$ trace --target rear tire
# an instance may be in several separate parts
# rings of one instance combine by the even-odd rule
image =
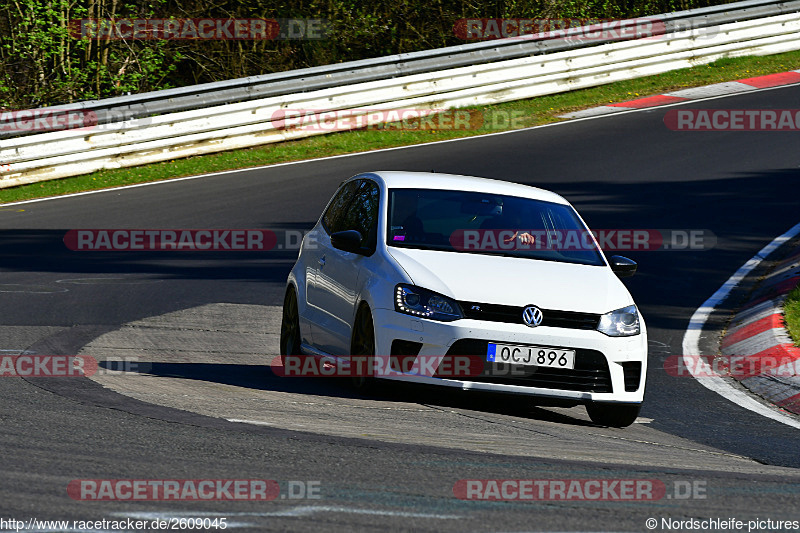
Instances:
[[[602,403],[590,403],[586,405],[586,409],[592,421],[596,424],[604,426],[621,428],[629,426],[634,423],[639,414],[641,408],[641,404],[624,404]]]
[[[355,368],[352,362],[352,357],[357,357],[362,359],[360,368],[367,370],[367,375],[351,376],[351,385],[357,390],[363,392],[367,392],[374,389],[376,379],[371,375],[374,367],[375,343],[374,326],[370,309],[366,304],[363,304],[358,311],[353,328],[351,343],[351,368]]]
[[[284,299],[281,328],[280,341],[280,351],[281,361],[284,366],[286,365],[285,358],[290,355],[301,355],[300,344],[301,346],[300,335],[299,316],[296,293],[291,286],[287,291]]]

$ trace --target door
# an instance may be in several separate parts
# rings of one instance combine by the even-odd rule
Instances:
[[[330,217],[323,218],[323,233],[318,240],[319,248],[317,252],[313,290],[309,291],[310,303],[320,310],[319,319],[315,321],[312,333],[315,345],[323,351],[336,355],[349,355],[352,325],[360,286],[364,282],[360,278],[363,265],[374,252],[377,238],[377,219],[380,194],[378,186],[369,179],[351,181],[345,185],[340,201],[331,204]],[[351,253],[336,249],[331,244],[329,236],[337,231],[354,230],[361,232],[363,253]]]

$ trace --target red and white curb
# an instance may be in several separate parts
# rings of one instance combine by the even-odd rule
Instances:
[[[744,386],[772,403],[789,411],[800,414],[800,348],[795,347],[784,327],[782,306],[788,292],[800,283],[800,253],[795,253],[776,267],[763,281],[748,303],[735,315],[720,345],[722,355],[744,357],[749,373],[734,376]]]
[[[715,375],[708,364],[693,365],[702,355],[700,345],[708,319],[720,304],[726,300],[732,291],[768,257],[779,248],[789,242],[800,234],[800,222],[782,234],[776,237],[736,270],[693,314],[685,331],[682,343],[683,359],[696,381],[702,386],[741,407],[768,419],[796,428],[800,430],[800,419],[789,414],[787,410],[755,399],[753,395],[735,387],[720,375]],[[756,312],[753,307],[750,312]]]
[[[800,70],[791,71],[720,83],[699,87],[686,89],[648,97],[586,109],[562,115],[561,118],[584,118],[620,112],[635,109],[639,109],[732,94],[785,85],[800,83]]]

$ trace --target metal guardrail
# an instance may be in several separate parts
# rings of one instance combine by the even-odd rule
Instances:
[[[285,94],[293,94],[408,75],[571,50],[604,44],[613,41],[575,37],[570,39],[523,38],[510,38],[479,42],[437,49],[315,67],[125,96],[74,103],[53,108],[94,113],[98,125],[169,113],[252,100]],[[696,9],[649,17],[664,23],[665,33],[710,28],[724,24],[800,11],[800,1],[780,2],[773,0],[747,0],[742,2]],[[2,132],[2,120],[0,120],[0,139],[29,134],[28,132]],[[635,21],[626,21],[630,26]]]
[[[288,109],[337,110],[465,107],[528,98],[653,74],[704,63],[728,55],[765,54],[800,49],[800,4],[793,2],[796,10],[784,15],[750,18],[740,22],[698,27],[714,29],[699,34],[695,31],[672,32],[658,38],[594,43],[592,47],[570,42],[570,49],[465,65],[415,73],[407,73],[321,88],[304,87],[305,91],[288,94],[284,91],[264,97],[106,124],[93,129],[55,131],[0,141],[0,188],[80,174],[104,168],[131,166],[187,156],[241,148],[324,133],[300,128],[283,128],[272,120],[277,112]],[[560,45],[548,42],[522,42],[518,39],[506,39],[499,49],[496,41],[463,45],[472,51],[482,50],[507,51],[506,47]],[[705,20],[729,14],[716,12],[701,15]],[[696,22],[693,17],[680,22],[686,29]],[[748,6],[749,13],[767,7],[763,6]],[[402,71],[402,64],[388,66]],[[136,95],[139,103],[148,95]],[[791,4],[780,4],[782,10]]]

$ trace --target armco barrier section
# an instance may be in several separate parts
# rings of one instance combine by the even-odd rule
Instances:
[[[280,110],[431,109],[485,105],[556,93],[654,74],[705,63],[727,56],[764,55],[800,49],[800,12],[724,24],[702,31],[691,30],[666,34],[654,38],[611,42],[563,51],[357,83],[155,116],[99,125],[89,129],[41,133],[0,141],[0,188],[82,174],[105,168],[119,168],[282,141],[327,132],[322,129],[281,129],[271,120]]]
[[[612,39],[583,38],[583,29],[567,29],[565,38],[529,35],[524,38],[491,40],[448,47],[347,62],[177,88],[95,100],[77,102],[69,105],[69,109],[92,114],[99,124],[103,124],[256,99],[323,89],[400,76],[571,50],[605,43]],[[646,18],[663,27],[664,33],[674,33],[693,29],[714,28],[723,24],[791,13],[800,11],[800,0],[786,2],[773,0],[744,0],[739,2],[670,13]],[[0,139],[24,135],[28,132],[13,132],[2,128],[4,121],[0,116]],[[620,27],[636,26],[642,19],[619,21]]]

